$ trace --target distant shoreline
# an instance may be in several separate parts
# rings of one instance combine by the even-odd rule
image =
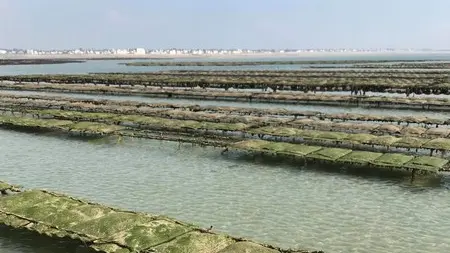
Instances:
[[[314,65],[329,64],[333,65],[340,64],[373,64],[388,63],[393,62],[405,64],[410,63],[419,64],[424,62],[428,62],[428,60],[322,60],[309,60],[305,59],[301,60],[290,60],[286,59],[282,60],[274,60],[254,61],[250,60],[242,61],[232,61],[228,60],[216,61],[152,61],[138,61],[123,63],[118,63],[121,65],[137,67],[160,66],[168,66],[172,67],[183,66],[232,66],[273,65]],[[377,67],[379,65],[368,65]],[[436,62],[440,62],[438,59]]]
[[[0,66],[22,65],[36,65],[53,64],[57,64],[76,63],[83,63],[86,61],[74,59],[47,59],[37,58],[35,59],[29,58],[27,59],[0,59]]]
[[[15,59],[13,60],[22,59],[60,59],[93,60],[129,60],[152,59],[161,59],[188,58],[199,59],[206,58],[225,59],[236,58],[234,59],[253,58],[285,58],[294,57],[299,58],[318,57],[349,56],[404,56],[427,55],[450,55],[450,51],[431,51],[429,52],[419,51],[417,52],[313,52],[291,53],[261,53],[241,54],[219,55],[215,54],[193,55],[174,55],[158,54],[136,55],[97,55],[93,54],[83,55],[72,55],[68,54],[54,55],[0,55],[0,59]]]

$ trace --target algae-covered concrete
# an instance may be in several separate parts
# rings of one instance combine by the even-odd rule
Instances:
[[[256,253],[307,252],[299,250],[284,250],[271,246],[259,244],[242,239],[235,238],[222,234],[217,234],[199,227],[162,216],[126,211],[84,201],[67,196],[42,190],[31,190],[16,193],[3,195],[0,199],[0,223],[17,229],[26,229],[50,237],[69,238],[83,242],[83,244],[96,251],[112,253],[148,252],[189,253]],[[1,183],[0,189],[14,189],[9,184]]]
[[[423,172],[437,173],[440,171],[449,171],[449,160],[430,156],[417,156],[395,153],[365,152],[339,148],[330,148],[318,146],[311,146],[300,144],[294,144],[279,142],[275,142],[260,140],[244,140],[230,145],[230,147],[235,149],[253,152],[268,153],[280,155],[286,155],[320,161],[326,161],[339,164],[340,163],[351,165],[368,165],[375,168],[393,168],[407,170],[419,170]]]

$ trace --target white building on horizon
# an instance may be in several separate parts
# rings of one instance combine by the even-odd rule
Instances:
[[[144,55],[146,54],[146,50],[143,48],[136,48],[134,52],[135,55]]]
[[[129,51],[126,49],[117,49],[116,51],[115,49],[115,54],[121,55],[128,54],[129,54]]]

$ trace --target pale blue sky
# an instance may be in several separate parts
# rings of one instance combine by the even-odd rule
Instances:
[[[160,48],[294,48],[387,48],[450,48],[450,0],[206,0],[0,0],[0,48],[54,48],[58,49],[83,47],[104,48],[131,47]]]

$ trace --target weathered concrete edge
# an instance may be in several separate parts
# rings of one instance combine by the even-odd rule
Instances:
[[[25,225],[15,225],[10,222],[10,224],[2,224],[14,229],[25,229],[38,234],[53,238],[61,238],[73,240],[77,240],[83,242],[90,242],[89,247],[94,250],[100,252],[95,246],[103,244],[114,244],[124,249],[128,249],[130,252],[134,252],[125,245],[119,245],[115,242],[109,242],[93,236],[63,229],[51,224],[47,224],[43,222],[26,218],[16,214],[10,213],[0,210],[0,214],[6,215],[13,220],[21,222],[29,222]],[[229,238],[235,242],[226,247],[224,253],[231,246],[241,243],[247,243],[250,245],[254,245],[271,252],[290,253],[323,253],[323,251],[312,251],[288,249],[282,249],[278,247],[267,244],[254,242],[254,241],[244,238],[239,238],[221,233],[216,233],[206,229],[201,228],[191,224],[173,219],[162,215],[151,215],[158,219],[170,221],[185,226],[190,226],[193,228],[188,233],[196,232],[212,234],[213,235],[221,235]],[[97,205],[113,210],[111,211],[130,213],[149,216],[150,214],[142,212],[124,210],[77,198],[72,197],[67,195],[42,189],[37,189],[21,190],[15,186],[0,181],[4,185],[10,186],[9,188],[2,192],[2,194],[19,193],[29,191],[40,191],[58,197],[63,197],[89,205]],[[28,226],[33,223],[45,227],[54,231],[43,233],[34,226]],[[174,240],[185,235],[181,234],[171,239]],[[260,252],[254,249],[249,252]],[[145,250],[140,252],[147,252]],[[243,253],[248,251],[242,251]],[[218,253],[223,251],[220,250]],[[235,253],[240,253],[240,251]]]

